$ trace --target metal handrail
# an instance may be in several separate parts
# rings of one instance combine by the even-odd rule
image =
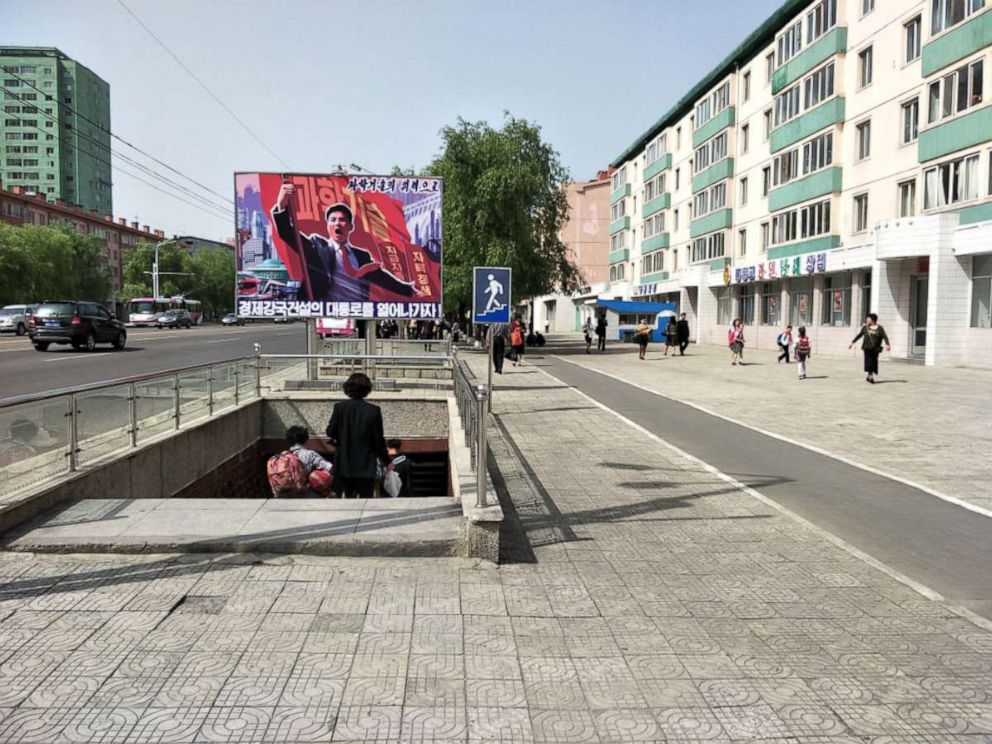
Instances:
[[[29,403],[120,385],[142,382],[151,379],[179,374],[189,371],[242,361],[255,360],[256,356],[243,356],[168,369],[117,378],[36,393],[32,393],[0,399],[0,409],[18,404]]]

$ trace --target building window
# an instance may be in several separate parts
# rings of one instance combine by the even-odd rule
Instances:
[[[918,137],[919,99],[914,99],[902,105],[902,144],[908,144],[915,141]]]
[[[721,182],[708,189],[701,191],[694,196],[692,207],[692,214],[695,219],[708,213],[726,206],[726,182]]]
[[[673,229],[677,231],[679,228],[679,212],[677,208],[673,212]]]
[[[905,62],[909,63],[919,58],[921,53],[921,16],[918,16],[904,25],[905,33]]]
[[[929,85],[928,92],[928,122],[932,123],[956,114],[982,102],[983,88],[983,60],[979,59],[963,66]]]
[[[793,241],[799,239],[806,239],[816,237],[830,232],[830,200],[825,200],[772,216],[771,244],[776,245]]]
[[[730,102],[730,81],[726,81],[715,90],[708,96],[697,104],[695,111],[694,129],[698,129],[706,123],[713,117],[729,106]]]
[[[691,260],[693,263],[703,261],[710,260],[724,256],[725,247],[724,242],[724,232],[719,232],[695,239],[692,244]]]
[[[741,153],[744,154],[748,152],[749,146],[749,125],[743,125],[741,128]]]
[[[742,94],[743,98],[743,102],[747,102],[750,98],[750,91],[751,75],[749,71],[748,71],[743,74],[743,89]]]
[[[859,71],[859,87],[863,88],[871,84],[873,72],[873,51],[872,47],[868,47],[859,53],[858,57],[859,63],[858,69]]]
[[[717,323],[722,326],[729,326],[732,321],[732,310],[733,304],[732,289],[729,287],[721,287],[714,290],[717,297]]]
[[[831,62],[805,79],[804,84],[805,108],[810,109],[830,97],[834,94],[834,63]]]
[[[862,16],[866,15],[874,10],[875,6],[875,0],[862,0]]]
[[[868,270],[862,275],[861,290],[861,311],[858,317],[863,317],[867,315],[871,308],[871,284],[872,272]]]
[[[775,100],[775,109],[774,124],[776,127],[798,116],[801,110],[800,85],[796,85],[777,96]]]
[[[775,52],[771,52],[766,55],[765,61],[766,71],[766,84],[771,82],[773,73],[775,69]]]
[[[870,156],[871,138],[871,120],[858,124],[856,128],[857,136],[858,160],[865,160]]]
[[[740,206],[747,206],[748,196],[748,177],[743,177],[745,178],[740,179]]]
[[[611,206],[611,222],[614,222],[626,215],[625,205],[626,201],[625,199],[621,199]]]
[[[768,141],[768,140],[772,126],[773,109],[770,109],[764,112],[764,120],[763,141]]]
[[[713,164],[722,160],[727,157],[727,132],[725,131],[714,137],[695,150],[692,163],[693,167],[693,173],[698,173],[704,170]]]
[[[979,156],[978,153],[949,161],[924,170],[924,211],[978,198],[979,194]]]
[[[868,230],[868,194],[861,194],[854,197],[855,228],[854,232],[858,233]]]
[[[664,173],[652,179],[645,185],[644,196],[645,203],[649,202],[665,193],[666,177]]]
[[[779,67],[801,51],[802,47],[801,21],[797,21],[784,32],[776,41],[776,62]]]
[[[677,142],[676,149],[681,149],[681,134],[682,132],[681,127],[677,127],[676,132],[676,138]]]
[[[982,328],[992,328],[992,254],[987,254],[980,256],[974,256],[972,260],[972,294],[971,327]]]
[[[804,144],[802,148],[803,160],[803,174],[806,175],[815,172],[832,164],[833,152],[832,144],[833,138],[833,132],[827,132]]]
[[[622,167],[612,175],[612,179],[611,190],[615,192],[625,186],[627,182],[626,175],[626,166]]]
[[[798,166],[799,158],[797,149],[793,149],[785,152],[775,157],[772,168],[773,180],[773,186],[780,186],[798,177]]]
[[[742,229],[738,231],[738,244],[739,256],[746,256],[747,252],[747,234],[746,229]]]
[[[651,165],[667,153],[667,148],[666,135],[662,134],[648,145],[645,154],[645,166]]]
[[[752,287],[746,285],[741,287],[738,305],[738,317],[742,322],[743,325],[752,325],[754,321],[755,299]]]
[[[680,169],[676,168],[675,173],[675,188],[677,191],[680,187]]]
[[[899,200],[899,217],[910,217],[916,215],[916,181],[913,179],[898,184]]]
[[[761,305],[761,323],[764,325],[778,325],[780,322],[780,308],[781,292],[779,283],[775,282],[771,282],[762,284]]]
[[[643,230],[643,237],[645,240],[661,233],[665,231],[665,212],[659,212],[645,219]]]
[[[761,223],[761,250],[764,251],[768,250],[770,239],[770,226],[768,222],[763,222],[765,223]]]
[[[821,299],[821,325],[838,327],[851,325],[851,299],[852,293],[850,272],[843,273],[824,277]]]
[[[762,170],[763,183],[762,188],[762,195],[767,196],[769,192],[771,179],[771,166],[765,166]]]
[[[931,0],[931,33],[934,35],[961,22],[985,6],[984,0]]]
[[[810,277],[791,280],[788,285],[789,289],[789,322],[796,327],[812,324],[812,281]]]
[[[810,44],[836,25],[836,20],[837,16],[836,9],[836,0],[823,0],[810,11],[806,15],[806,44]]]
[[[625,248],[625,238],[626,232],[622,231],[611,236],[611,252],[616,252]]]

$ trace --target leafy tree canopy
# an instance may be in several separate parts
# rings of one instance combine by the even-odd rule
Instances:
[[[567,203],[563,187],[569,175],[557,152],[541,139],[540,127],[506,113],[502,129],[495,129],[485,122],[469,122],[459,119],[457,126],[442,129],[443,149],[424,174],[444,178],[443,230],[445,304],[449,310],[471,304],[472,267],[478,265],[507,266],[513,268],[513,301],[562,289],[571,292],[582,280],[558,234],[567,218]]]
[[[102,242],[98,237],[84,235],[65,226],[14,226],[0,223],[0,305],[29,303],[58,298],[86,299],[105,302],[111,299],[112,287],[110,272],[102,255]]]
[[[180,244],[166,244],[159,249],[160,293],[164,298],[182,294],[202,302],[205,315],[209,317],[215,316],[233,307],[235,299],[235,270],[232,252],[222,249],[204,249],[191,253],[188,248]],[[152,295],[152,278],[150,274],[154,260],[154,244],[142,243],[124,256],[124,283],[122,294],[125,299]]]

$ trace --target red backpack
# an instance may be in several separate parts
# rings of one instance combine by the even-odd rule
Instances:
[[[304,466],[296,454],[287,450],[271,457],[267,463],[267,476],[274,497],[295,495],[308,489],[308,479]]]

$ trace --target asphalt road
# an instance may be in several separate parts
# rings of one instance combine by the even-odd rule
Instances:
[[[233,326],[205,325],[189,329],[128,328],[128,344],[123,352],[114,351],[109,345],[98,346],[95,352],[76,351],[67,345],[53,345],[44,353],[34,350],[28,338],[4,334],[0,339],[0,402],[6,398],[124,377],[252,355],[254,342],[261,343],[263,353],[305,353],[305,323],[283,325],[259,322],[241,327]]]
[[[531,362],[667,441],[697,457],[897,571],[983,616],[992,620],[992,535],[987,518],[901,483],[734,424],[669,399],[655,395],[555,357],[535,357]]]

